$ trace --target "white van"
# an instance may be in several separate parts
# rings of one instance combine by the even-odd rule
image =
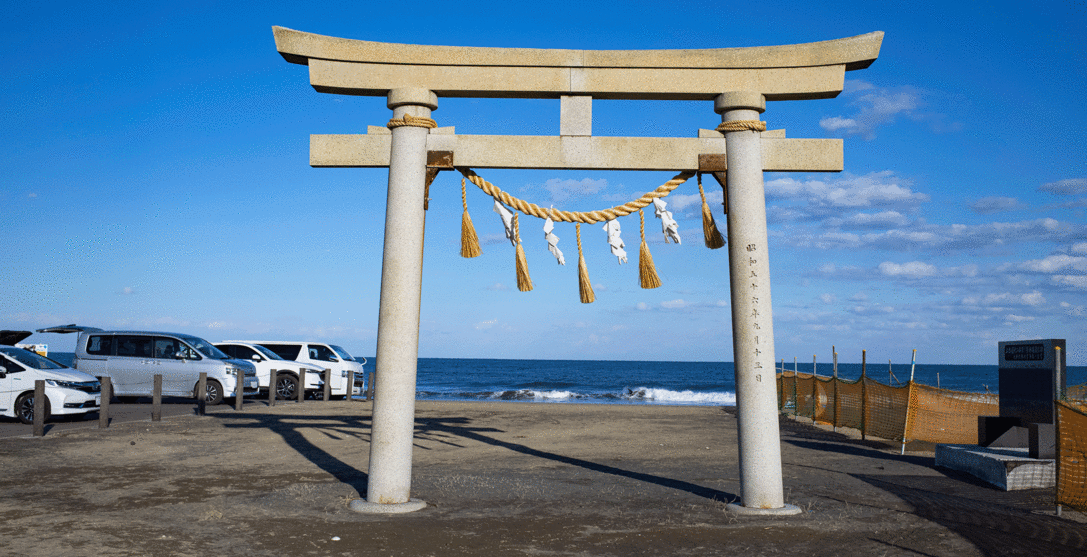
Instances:
[[[300,373],[303,368],[306,372],[306,391],[313,394],[322,393],[324,384],[321,373],[324,367],[286,360],[262,345],[243,342],[232,341],[215,343],[215,347],[234,359],[250,362],[255,365],[262,396],[267,394],[272,370],[278,372],[275,389],[277,400],[291,400],[296,398]]]
[[[0,349],[0,415],[15,418],[27,425],[34,422],[35,384],[37,380],[45,380],[45,421],[52,415],[76,415],[98,410],[100,405],[100,382],[92,376],[77,371],[30,351],[5,344]]]
[[[352,392],[352,386],[349,385],[351,372],[355,373],[357,378],[363,375],[363,365],[355,361],[349,353],[341,347],[321,342],[305,341],[264,341],[244,340],[242,341],[223,341],[227,342],[240,342],[260,345],[272,351],[284,359],[312,365],[323,369],[327,368],[332,370],[330,390],[331,396],[339,398],[347,398]]]
[[[243,377],[243,396],[259,394],[255,367],[250,363],[231,359],[207,341],[195,336],[175,333],[138,331],[104,331],[96,328],[70,325],[38,330],[39,333],[79,333],[75,348],[74,368],[99,378],[110,377],[113,395],[120,397],[152,396],[155,375],[162,375],[162,395],[196,397],[200,372],[207,372],[205,400],[207,404],[215,405],[235,393],[237,377]]]

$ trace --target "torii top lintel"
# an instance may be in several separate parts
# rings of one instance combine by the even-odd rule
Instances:
[[[842,39],[791,45],[711,49],[602,51],[580,50],[441,46],[386,43],[338,38],[273,27],[277,49],[288,62],[309,66],[311,85],[319,92],[382,97],[395,88],[425,88],[441,97],[556,98],[566,95],[584,95],[602,99],[711,100],[725,91],[748,91],[762,93],[767,101],[833,98],[842,91],[845,71],[864,69],[877,59],[884,32],[875,32]]]

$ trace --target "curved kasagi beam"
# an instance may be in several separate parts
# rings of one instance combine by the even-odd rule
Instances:
[[[584,95],[608,99],[709,100],[727,91],[751,91],[763,93],[767,100],[830,98],[841,92],[845,71],[867,68],[877,58],[884,33],[878,32],[835,40],[792,45],[712,49],[616,51],[437,46],[371,42],[312,34],[273,26],[277,49],[288,62],[310,66],[311,83],[318,91],[339,94],[385,96],[392,89],[408,87],[425,88],[445,97],[554,98],[564,95]]]

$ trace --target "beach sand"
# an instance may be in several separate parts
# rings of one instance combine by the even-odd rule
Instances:
[[[276,405],[249,404],[241,414],[221,406],[205,417],[192,416],[52,433],[43,438],[0,439],[0,555],[669,555],[902,555],[906,556],[1087,555],[1087,528],[1078,512],[1055,518],[1052,489],[1003,493],[958,474],[933,468],[932,446],[911,445],[903,457],[896,445],[781,418],[785,499],[805,512],[781,518],[735,516],[725,509],[739,494],[735,408],[421,401],[417,403],[412,496],[427,501],[426,509],[405,515],[362,515],[348,509],[349,502],[366,491],[371,403],[343,402]]]

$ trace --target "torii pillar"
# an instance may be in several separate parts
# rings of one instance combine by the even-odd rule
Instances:
[[[277,49],[288,62],[309,66],[310,83],[318,92],[386,97],[394,119],[426,119],[427,126],[370,127],[365,135],[311,135],[310,164],[316,167],[389,167],[389,182],[377,349],[377,389],[375,393],[367,500],[352,501],[351,508],[361,512],[408,512],[426,506],[410,496],[422,262],[424,198],[429,163],[445,167],[592,170],[654,170],[711,172],[726,184],[733,337],[738,413],[741,501],[730,508],[747,514],[793,514],[800,510],[784,503],[778,423],[763,171],[837,172],[843,169],[841,139],[786,139],[784,130],[767,131],[758,119],[767,101],[833,98],[843,90],[845,72],[866,68],[877,58],[884,33],[878,32],[836,40],[785,46],[665,51],[590,51],[547,49],[517,49],[391,44],[321,36],[274,26]],[[431,129],[430,116],[440,96],[483,98],[539,98],[560,100],[560,137],[457,135],[451,127]],[[723,121],[719,130],[700,130],[694,138],[592,137],[591,105],[593,99],[712,100]]]

